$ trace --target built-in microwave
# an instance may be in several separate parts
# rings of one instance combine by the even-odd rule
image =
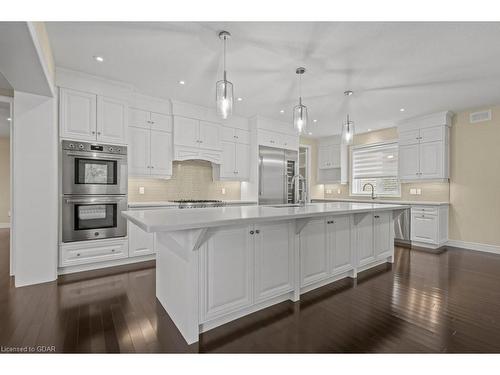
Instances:
[[[127,174],[127,146],[121,146],[97,144],[64,140],[62,143],[62,195],[92,195],[99,194],[126,195],[128,187]]]
[[[121,212],[127,210],[127,197],[122,195],[116,196],[111,195],[93,196],[82,195],[78,196],[62,196],[62,242],[68,242],[119,237],[123,237],[127,235],[127,224],[126,219],[122,217]]]

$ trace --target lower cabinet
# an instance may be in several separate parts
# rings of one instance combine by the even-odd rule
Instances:
[[[200,283],[201,321],[204,322],[276,296],[293,290],[293,272],[294,268],[293,245],[293,224],[287,223],[268,223],[264,225],[238,226],[217,230],[200,250]]]
[[[374,214],[373,224],[374,232],[374,250],[376,258],[379,259],[386,258],[392,255],[393,245],[392,228],[391,224],[392,212],[382,212]]]
[[[301,287],[309,285],[335,275],[351,270],[353,267],[353,263],[351,241],[351,216],[337,216],[333,217],[315,220],[311,220],[300,233],[301,284]]]
[[[127,239],[106,239],[102,240],[84,241],[60,244],[59,267],[68,267],[115,260],[126,258],[128,257],[128,243]]]
[[[355,242],[354,246],[357,250],[357,266],[361,267],[371,263],[391,256],[394,248],[392,230],[392,211],[380,212],[354,215],[355,227]]]
[[[153,254],[155,253],[154,240],[154,233],[148,233],[144,231],[136,225],[129,221],[128,224],[129,248],[129,257],[134,257],[146,255]]]
[[[355,215],[355,246],[357,250],[357,265],[360,266],[371,263],[376,260],[375,253],[373,243],[373,214],[369,213],[365,214],[359,214]]]

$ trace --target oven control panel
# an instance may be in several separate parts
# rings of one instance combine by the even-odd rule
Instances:
[[[69,151],[77,151],[95,153],[101,153],[116,154],[127,155],[127,147],[125,146],[114,145],[100,144],[84,142],[64,140],[62,142],[62,149]]]

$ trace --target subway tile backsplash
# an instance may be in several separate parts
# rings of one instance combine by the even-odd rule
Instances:
[[[209,199],[232,200],[239,200],[241,196],[240,182],[214,181],[212,175],[212,167],[210,162],[198,160],[173,162],[173,175],[171,179],[138,178],[134,177],[129,177],[128,186],[129,202],[137,202],[160,201],[184,199]],[[144,194],[139,194],[140,187],[144,187]],[[221,194],[224,188],[226,194]]]

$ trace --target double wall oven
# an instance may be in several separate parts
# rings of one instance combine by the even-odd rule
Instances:
[[[120,146],[69,141],[63,140],[62,146],[62,241],[67,242],[120,237],[127,236],[127,228],[126,221],[121,215],[121,211],[127,210],[127,146]]]

